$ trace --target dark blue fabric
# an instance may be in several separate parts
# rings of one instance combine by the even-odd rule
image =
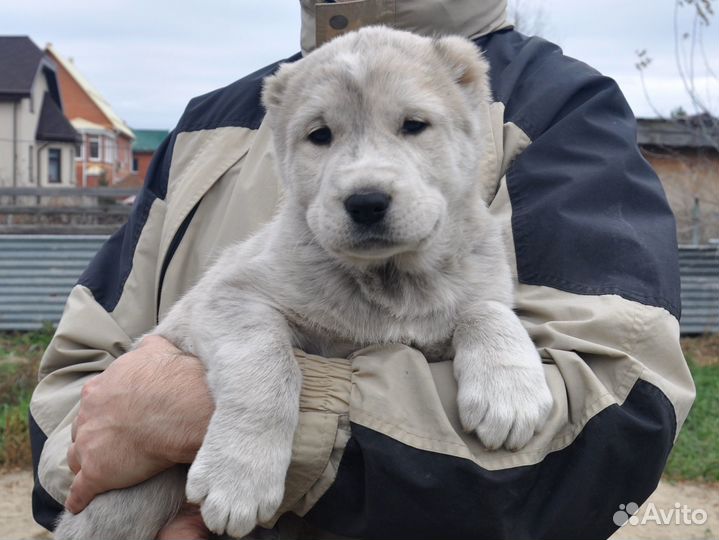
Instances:
[[[614,294],[645,304],[665,308],[678,319],[680,315],[680,290],[675,222],[658,178],[640,153],[636,143],[636,123],[631,111],[615,82],[576,60],[564,56],[559,47],[539,38],[528,38],[514,31],[503,31],[478,40],[490,62],[493,97],[505,105],[505,121],[514,123],[530,137],[533,143],[509,166],[507,184],[512,206],[512,224],[519,281],[526,284],[543,285],[574,293],[595,295]]]
[[[363,426],[352,424],[352,436],[344,452],[335,482],[305,517],[311,524],[321,529],[352,538],[435,539],[447,540],[479,538],[516,540],[527,539],[607,539],[617,528],[612,519],[620,504],[642,503],[655,489],[671,448],[676,428],[675,412],[671,404],[660,390],[649,383],[639,380],[623,404],[610,406],[591,419],[576,440],[566,448],[550,454],[535,465],[492,471],[483,468],[466,459],[416,449]]]
[[[42,486],[38,479],[38,469],[41,453],[47,438],[35,421],[32,415],[29,412],[29,433],[31,445],[34,476],[34,485],[32,493],[32,510],[35,521],[44,527],[49,530],[54,530],[57,519],[63,510],[62,504],[54,499]]]

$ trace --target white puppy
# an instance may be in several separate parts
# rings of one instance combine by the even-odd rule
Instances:
[[[228,249],[154,331],[203,360],[216,406],[205,440],[187,476],[187,499],[202,505],[202,515],[210,530],[239,537],[248,533],[258,522],[271,518],[281,503],[297,420],[301,376],[292,347],[327,356],[343,356],[372,343],[403,343],[423,351],[430,359],[453,358],[461,422],[489,448],[521,449],[544,422],[553,404],[538,354],[512,308],[512,280],[501,236],[482,199],[482,187],[492,180],[482,178],[482,109],[489,102],[488,67],[473,43],[458,37],[431,39],[376,26],[340,37],[295,64],[285,65],[265,82],[263,97],[286,193],[275,219],[252,238]],[[183,474],[176,468],[134,488],[102,494],[77,516],[65,515],[55,538],[151,538],[181,502]]]

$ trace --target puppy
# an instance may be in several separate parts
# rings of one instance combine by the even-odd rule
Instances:
[[[216,407],[203,444],[186,478],[186,496],[201,505],[204,521],[212,531],[240,537],[274,515],[281,503],[297,420],[301,375],[291,349],[295,347],[324,356],[341,357],[370,344],[402,343],[421,350],[430,359],[453,358],[461,423],[489,448],[521,449],[547,418],[553,402],[536,349],[512,309],[512,279],[501,235],[482,198],[482,191],[493,179],[482,178],[483,136],[482,108],[490,101],[487,64],[474,44],[458,36],[433,39],[375,26],[337,38],[296,63],[284,65],[264,83],[263,97],[285,193],[275,218],[250,239],[230,247],[153,331],[204,362]],[[80,515],[65,514],[55,534],[58,539],[152,538],[182,502],[185,477],[178,467],[133,488],[101,494]]]

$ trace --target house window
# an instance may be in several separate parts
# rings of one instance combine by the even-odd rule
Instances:
[[[137,173],[139,170],[139,165],[138,160],[137,158],[133,158],[132,163],[132,172]]]
[[[80,161],[84,160],[85,148],[85,144],[84,137],[80,142],[76,143],[75,148],[75,159]]]
[[[114,163],[115,159],[115,140],[108,138],[104,138],[105,144],[105,149],[104,154],[105,158],[105,162],[110,164]]]
[[[50,148],[48,151],[48,183],[61,183],[61,150],[56,148]]]
[[[100,161],[100,136],[88,136],[89,152],[89,159],[95,161]]]

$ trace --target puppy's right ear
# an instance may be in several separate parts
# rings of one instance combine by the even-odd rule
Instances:
[[[471,40],[456,36],[446,36],[434,39],[433,44],[443,63],[449,70],[455,82],[464,90],[475,94],[483,100],[488,101],[490,96],[489,85],[489,65],[479,48]]]
[[[281,64],[276,73],[263,79],[262,102],[263,106],[268,110],[272,108],[280,107],[282,103],[289,79],[296,66],[293,64]]]

